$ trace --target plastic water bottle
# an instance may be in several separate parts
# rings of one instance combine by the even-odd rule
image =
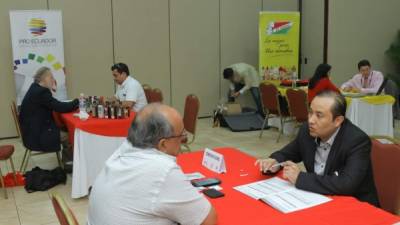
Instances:
[[[296,88],[297,75],[296,72],[293,71],[292,74],[292,88]]]
[[[79,111],[82,112],[86,111],[85,100],[84,95],[85,94],[81,93],[79,99]]]

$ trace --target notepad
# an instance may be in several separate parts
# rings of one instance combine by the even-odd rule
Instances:
[[[240,186],[234,187],[234,189],[243,193],[257,200],[260,200],[271,206],[276,209],[284,213],[288,213],[304,209],[325,203],[331,201],[331,199],[323,195],[301,190],[296,188],[289,182],[277,177],[272,178]]]

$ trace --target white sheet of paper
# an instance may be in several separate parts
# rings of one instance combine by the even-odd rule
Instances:
[[[375,139],[378,140],[380,143],[385,144],[393,144],[393,142],[387,139]]]
[[[190,181],[192,180],[204,178],[205,176],[199,172],[195,172],[193,173],[189,173],[185,174],[186,178],[186,180]]]
[[[235,187],[233,188],[257,200],[261,200],[280,211],[286,213],[292,212],[322,204],[326,202],[331,201],[331,199],[322,195],[306,191],[300,190],[296,188],[291,184],[289,182],[277,177],[276,177],[265,180],[259,181],[252,183]]]
[[[213,186],[206,187],[209,189],[214,189],[218,191],[222,190],[223,188],[221,186],[217,185],[213,185]]]

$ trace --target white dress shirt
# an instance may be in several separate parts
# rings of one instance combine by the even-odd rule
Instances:
[[[187,180],[180,168],[176,163],[176,158],[161,152],[155,149],[139,149],[134,147],[126,140],[120,147],[106,162],[105,167],[98,176],[93,186],[89,200],[88,225],[170,225],[178,223],[185,225],[192,225],[201,224],[207,216],[211,208],[210,204],[205,197],[198,192]]]
[[[234,72],[234,73],[238,75],[245,86],[239,91],[241,95],[242,94],[246,91],[252,87],[256,87],[258,88],[260,84],[260,78],[256,69],[252,66],[248,64],[244,63],[237,63],[232,65],[231,65],[227,68],[231,68]],[[234,84],[231,84],[230,87],[231,90],[234,90]]]
[[[314,169],[314,173],[318,175],[324,175],[325,167],[326,167],[326,163],[334,141],[340,129],[340,127],[339,127],[326,142],[319,141],[316,137],[316,139],[317,149],[315,155]]]
[[[347,88],[355,88],[359,89],[362,93],[373,93],[373,94],[377,93],[384,80],[384,77],[382,73],[378,71],[373,70],[368,76],[367,78],[364,78],[362,74],[359,73],[353,76],[353,78],[346,82],[341,86],[342,89]]]
[[[143,88],[139,82],[135,79],[130,76],[128,76],[125,80],[121,85],[117,85],[117,89],[116,92],[115,97],[121,101],[131,101],[135,102],[132,109],[137,112],[138,111],[146,105],[147,105],[147,101]]]

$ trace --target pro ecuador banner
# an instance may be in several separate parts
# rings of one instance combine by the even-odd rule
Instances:
[[[53,96],[60,100],[66,100],[67,96],[65,82],[64,53],[63,39],[62,18],[61,11],[49,10],[20,10],[16,11],[10,11],[11,36],[13,57],[13,65],[16,88],[17,96],[17,104],[20,105],[25,94],[33,82],[33,76],[38,69],[44,66],[50,68],[55,79],[55,84],[56,91]]]

